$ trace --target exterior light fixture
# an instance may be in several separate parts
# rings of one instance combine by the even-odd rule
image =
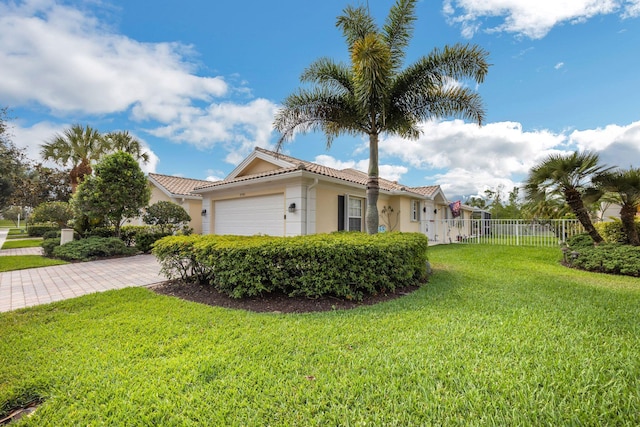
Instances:
[[[288,207],[288,211],[291,212],[295,212],[296,208],[296,204],[295,203],[291,203]]]
[[[204,208],[201,212],[202,217],[203,216],[206,216],[207,212],[206,208],[205,210]]]

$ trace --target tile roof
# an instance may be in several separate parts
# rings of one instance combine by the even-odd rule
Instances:
[[[424,196],[431,197],[435,196],[435,195],[441,187],[436,185],[437,186],[431,186],[413,187],[409,189],[414,192],[415,192]]]
[[[367,182],[368,176],[366,173],[353,169],[346,169],[340,170],[292,157],[285,154],[279,153],[261,148],[256,146],[255,150],[291,164],[293,166],[286,168],[282,168],[215,182],[210,182],[197,189],[211,188],[227,184],[247,181],[264,177],[280,175],[300,170],[304,170],[324,176],[341,180],[365,186]],[[404,191],[411,192],[422,195],[422,194],[395,182],[380,178],[379,185],[381,190],[390,192],[399,191]]]
[[[194,189],[211,183],[211,181],[192,179],[153,173],[149,173],[149,176],[156,182],[167,190],[167,191],[173,195],[200,197],[202,196],[198,194],[192,193]]]

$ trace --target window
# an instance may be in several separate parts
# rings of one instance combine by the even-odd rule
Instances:
[[[353,198],[346,195],[338,195],[338,230],[359,231],[363,231],[363,218],[364,206],[362,198]]]
[[[411,203],[411,221],[420,221],[420,201],[418,200],[412,200]]]
[[[362,231],[362,211],[363,213],[362,204],[362,199],[354,198],[348,198],[348,231]]]

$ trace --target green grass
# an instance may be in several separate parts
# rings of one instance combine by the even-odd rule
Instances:
[[[26,239],[9,241],[9,240],[5,241],[1,249],[14,249],[23,248],[40,247],[43,240],[42,238],[33,238],[31,239]]]
[[[0,219],[0,228],[12,228],[16,227],[16,223],[13,221],[12,220]],[[24,221],[23,219],[20,223],[22,229],[24,226]]]
[[[640,282],[635,278],[598,275],[560,267],[558,249],[451,245],[430,248],[435,274],[428,285],[408,296],[372,307],[305,315],[259,314],[204,306],[158,295],[142,287],[107,292],[0,315],[0,403],[5,409],[30,399],[43,399],[43,405],[20,425],[33,426],[87,425],[300,425],[640,425]]]
[[[68,262],[60,260],[52,259],[36,255],[20,255],[18,256],[0,256],[0,272],[5,272],[33,268],[57,265],[68,264]],[[2,293],[1,289],[0,293]]]

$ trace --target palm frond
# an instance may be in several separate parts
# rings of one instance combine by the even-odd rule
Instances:
[[[423,59],[426,68],[430,69],[432,73],[442,76],[447,76],[457,80],[460,79],[470,78],[474,80],[478,83],[482,83],[488,71],[490,64],[487,62],[489,53],[477,45],[461,44],[456,44],[452,46],[445,46],[442,50],[437,48],[433,49],[431,53]]]
[[[416,19],[415,10],[416,0],[399,0],[391,9],[383,29],[385,40],[390,49],[392,66],[394,70],[398,70],[402,65],[406,53],[405,51],[413,34],[413,25]]]
[[[312,91],[300,90],[286,98],[281,109],[275,114],[274,127],[281,135],[277,144],[277,150],[281,149],[284,142],[292,139],[296,133],[304,133],[315,130],[323,131],[327,138],[327,146],[330,147],[334,138],[341,134],[350,134],[355,135],[367,132],[366,123],[351,96],[340,96],[324,89],[317,89]]]
[[[349,50],[351,50],[354,43],[369,34],[378,32],[378,28],[373,19],[368,12],[363,6],[356,7],[348,6],[343,10],[343,14],[337,18],[336,27],[341,29],[345,38]]]
[[[331,90],[335,90],[337,94],[348,93],[353,94],[353,79],[351,69],[347,66],[343,64],[337,63],[328,58],[320,58],[305,69],[300,79],[303,82],[309,82],[318,84]]]

